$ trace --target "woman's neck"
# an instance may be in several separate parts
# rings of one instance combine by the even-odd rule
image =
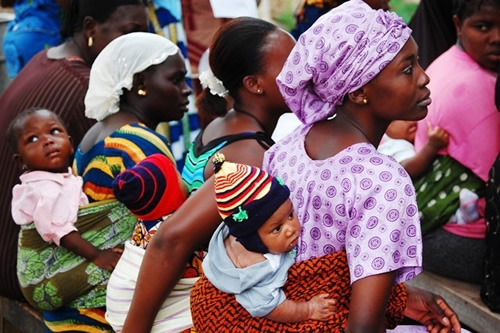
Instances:
[[[71,38],[70,38],[63,43],[57,46],[49,48],[47,52],[47,57],[50,59],[62,59],[70,57],[76,57],[80,58],[90,67],[93,62],[93,58],[87,45],[83,34],[76,34]]]
[[[347,134],[353,138],[353,140],[360,142],[368,142],[377,147],[381,139],[387,128],[389,122],[384,126],[382,125],[378,126],[378,120],[365,117],[355,117],[351,114],[340,111],[336,114],[334,122],[338,123],[333,125],[335,126],[344,128]]]
[[[143,116],[143,113],[140,108],[135,105],[131,103],[122,102],[121,104],[120,102],[120,110],[118,113],[122,115],[122,117],[123,117],[127,119],[132,120],[132,122],[139,122],[144,124],[148,127],[152,129],[155,129],[158,124],[148,120]]]
[[[271,136],[276,126],[279,116],[273,116],[273,113],[258,107],[257,105],[248,106],[240,103],[234,103],[233,111],[241,116],[245,117],[250,118],[258,125],[262,132],[266,133],[267,135]]]

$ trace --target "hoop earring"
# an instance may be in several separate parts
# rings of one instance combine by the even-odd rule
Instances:
[[[93,46],[93,37],[91,36],[89,36],[88,41],[88,46],[89,48]]]
[[[138,89],[137,94],[141,96],[146,96],[147,94],[147,92],[146,91],[142,89]]]
[[[363,104],[367,104],[368,102],[368,101],[365,97],[363,100]]]

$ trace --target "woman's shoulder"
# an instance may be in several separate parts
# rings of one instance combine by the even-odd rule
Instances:
[[[82,90],[87,91],[90,72],[90,67],[80,59],[50,59],[47,55],[45,50],[40,52],[31,59],[12,83],[12,88],[17,87],[25,92],[28,87],[37,87],[44,90],[53,89],[58,89],[53,92],[57,94],[57,90],[64,91],[64,94],[79,92]]]
[[[351,172],[355,178],[368,177],[376,183],[380,182],[384,183],[392,180],[399,179],[397,184],[402,185],[411,184],[411,178],[404,168],[391,156],[381,153],[371,144],[366,142],[353,145],[354,146],[349,147],[339,154],[338,159],[339,164],[346,167]]]

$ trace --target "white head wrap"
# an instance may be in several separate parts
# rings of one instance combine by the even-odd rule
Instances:
[[[100,53],[94,62],[92,66],[90,74],[89,87],[85,99],[85,113],[88,118],[95,119],[99,121],[119,111],[119,100],[124,88],[130,90],[133,83],[133,75],[143,71],[152,65],[156,65],[162,63],[169,57],[178,53],[179,49],[176,45],[164,37],[152,33],[136,32],[118,37],[108,44]]]
[[[204,89],[208,88],[211,94],[213,95],[217,95],[224,98],[229,94],[228,90],[224,87],[223,82],[216,77],[210,69],[208,69],[200,74],[199,78],[201,86]]]

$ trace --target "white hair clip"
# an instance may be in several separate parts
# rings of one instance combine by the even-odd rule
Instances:
[[[229,94],[228,90],[224,87],[223,82],[216,77],[214,75],[211,70],[207,70],[200,74],[199,79],[201,84],[204,89],[208,88],[211,94],[213,95],[217,95],[224,98]]]

